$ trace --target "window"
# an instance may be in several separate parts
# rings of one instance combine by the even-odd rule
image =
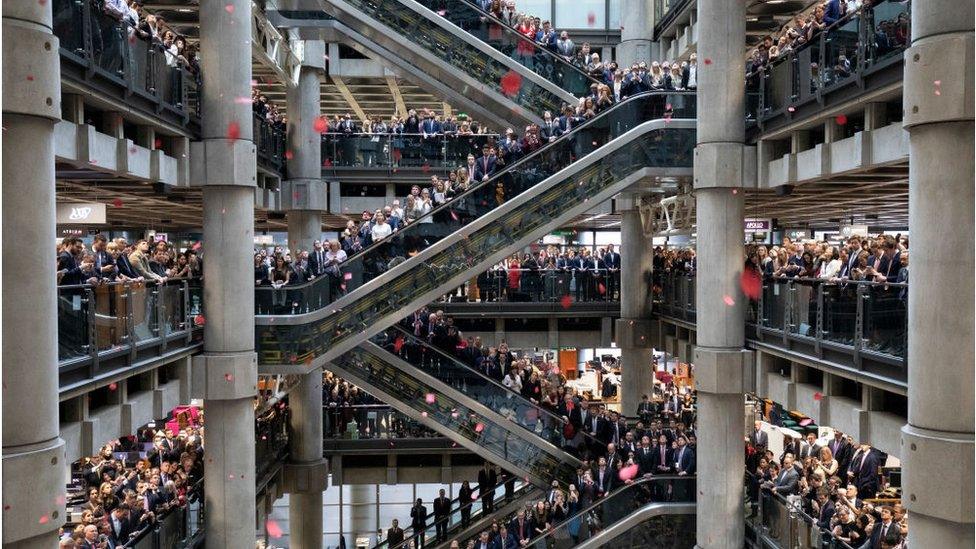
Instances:
[[[551,20],[552,14],[552,5],[551,0],[519,0],[516,5],[517,11],[539,17],[542,21]]]
[[[561,3],[555,14],[555,25],[557,29],[606,29],[606,11],[605,0],[579,0],[570,5]]]

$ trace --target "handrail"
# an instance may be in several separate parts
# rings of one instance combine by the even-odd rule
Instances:
[[[189,532],[188,523],[189,518],[186,513],[190,504],[198,501],[203,502],[203,479],[201,478],[188,489],[186,495],[186,503],[175,508],[170,508],[166,510],[152,522],[147,524],[142,528],[131,535],[129,540],[117,547],[122,548],[134,548],[141,541],[150,535],[159,533],[161,523],[165,522],[177,512],[182,513],[182,530],[185,535],[181,536],[180,543],[187,543],[192,534]],[[155,541],[154,546],[159,547],[159,540]],[[181,545],[183,548],[187,545]]]
[[[451,517],[465,509],[471,510],[471,517],[475,516],[472,509],[475,504],[481,500],[480,493],[480,485],[471,486],[472,494],[479,494],[479,496],[471,501],[461,504],[459,496],[451,500],[451,507],[446,519],[449,525]],[[412,542],[420,535],[414,531],[412,524],[408,527],[404,528],[404,540],[403,542],[391,547],[387,539],[375,545],[373,549],[387,548],[390,549],[404,549],[412,546]],[[522,482],[520,486],[516,487],[514,493],[515,499],[529,492],[533,487],[530,483]],[[509,482],[517,482],[514,478],[501,481],[490,489],[494,494],[500,490],[504,491],[505,484]],[[435,520],[425,527],[425,536],[429,528],[435,528],[438,521]],[[459,521],[456,526],[464,526]],[[429,518],[433,516],[432,510],[428,517]],[[483,507],[480,511],[484,512]]]
[[[458,207],[459,202],[467,198],[472,198],[474,194],[495,185],[514,170],[529,166],[540,156],[549,151],[550,147],[555,146],[571,136],[580,135],[603,121],[614,113],[616,109],[644,100],[651,96],[659,96],[663,100],[669,96],[694,96],[694,92],[672,91],[650,91],[631,96],[607,109],[584,123],[563,134],[553,142],[546,144],[496,173],[486,181],[477,182],[465,191],[430,211],[411,223],[411,225],[424,223],[420,220],[428,219],[433,220],[435,215],[449,214],[450,209]],[[349,263],[357,259],[361,259],[384,246],[386,239],[378,241],[348,257],[344,263]],[[321,282],[317,279],[285,287],[290,290],[300,290]],[[256,291],[271,291],[271,288],[257,286]]]
[[[158,43],[142,38],[141,33],[126,21],[117,19],[104,12],[100,3],[89,0],[56,0],[53,11],[53,31],[59,38],[62,57],[82,66],[86,70],[85,79],[99,73],[126,88],[127,95],[135,93],[156,103],[158,109],[167,108],[182,117],[183,124],[191,117],[200,115],[200,100],[189,93],[198,87],[200,81],[179,62],[176,67],[169,66]]]
[[[401,336],[418,345],[441,356],[458,367],[462,368],[472,376],[480,379],[497,390],[513,398],[525,401],[525,404],[536,410],[537,413],[560,427],[560,437],[562,438],[563,429],[570,421],[551,412],[538,403],[529,400],[496,380],[489,377],[462,362],[455,357],[411,334],[401,326],[395,324],[391,328],[394,332],[398,332]],[[601,447],[602,443],[590,434],[582,430],[580,432],[585,438],[587,447]],[[528,427],[513,419],[513,421],[522,427],[528,429]]]
[[[575,65],[574,65],[560,55],[550,50],[545,46],[538,42],[529,38],[518,31],[516,27],[486,11],[478,5],[470,0],[459,0],[481,14],[485,18],[493,23],[501,25],[509,29],[516,34],[521,42],[530,42],[533,48],[543,50],[550,56],[569,66],[574,70],[592,83],[601,84],[604,83],[595,79]]]
[[[762,534],[770,541],[777,541],[770,538],[770,531],[775,529],[766,523],[770,516],[767,510],[767,502],[772,502],[776,507],[776,516],[783,516],[784,512],[790,528],[789,537],[785,541],[784,547],[805,546],[802,539],[800,545],[795,545],[794,542],[800,534],[793,529],[798,523],[802,523],[811,528],[816,526],[818,521],[806,513],[798,503],[792,503],[781,494],[773,492],[764,488],[760,488],[758,504],[758,515],[759,523],[752,526],[762,529]],[[851,545],[835,536],[832,530],[818,530],[821,536],[821,541],[829,538],[829,542],[822,546],[832,549],[852,549]],[[776,537],[784,532],[777,532]]]
[[[608,547],[609,543],[624,533],[655,517],[674,515],[696,515],[697,504],[693,502],[684,503],[679,501],[678,503],[650,503],[633,512],[625,518],[600,531],[598,534],[576,546],[576,549],[594,549],[602,547]]]
[[[809,41],[746,75],[747,83],[750,78],[759,77],[759,111],[756,117],[760,122],[779,114],[780,108],[772,108],[770,99],[769,82],[775,69],[789,62],[788,94],[778,97],[781,108],[791,112],[794,105],[815,99],[823,106],[823,92],[841,82],[855,81],[861,87],[866,73],[878,61],[873,57],[874,39],[878,27],[875,15],[880,7],[897,3],[905,8],[901,11],[908,16],[910,29],[911,0],[906,3],[895,0],[883,0],[875,5],[865,4],[856,11],[847,13],[832,24],[822,29]],[[856,44],[851,51],[856,54],[849,75],[826,82],[825,75],[829,70],[827,59],[828,44],[831,34],[854,20],[859,20]],[[816,63],[815,73],[808,67],[799,67],[799,55],[809,51],[818,48],[811,57],[811,64]],[[885,57],[900,62],[902,57],[889,54],[907,48],[910,41],[907,36],[905,42],[893,45]],[[805,94],[800,87],[803,82],[800,75],[810,74],[811,90]]]

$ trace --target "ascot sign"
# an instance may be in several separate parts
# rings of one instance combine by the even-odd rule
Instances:
[[[57,224],[67,225],[72,224],[104,224],[107,222],[106,211],[106,205],[101,203],[61,203],[56,205],[56,220]]]

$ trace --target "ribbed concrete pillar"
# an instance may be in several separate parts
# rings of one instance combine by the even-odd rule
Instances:
[[[974,48],[973,3],[947,0],[931,0],[912,4],[912,46],[905,54],[904,98],[904,125],[910,134],[909,204],[911,247],[908,305],[908,423],[902,430],[903,502],[910,514],[909,543],[910,547],[965,547],[973,545],[974,393],[974,333],[972,232],[974,228],[974,197],[973,62]]]
[[[286,483],[289,494],[289,509],[290,547],[298,549],[315,549],[323,547],[323,518],[322,495],[327,477],[326,463],[323,459],[323,446],[322,375],[320,371],[305,375],[301,383],[289,395],[292,425],[291,460],[286,470]]]
[[[2,228],[7,235],[2,273],[3,391],[2,459],[3,477],[3,546],[15,548],[48,548],[57,546],[57,530],[65,521],[65,493],[68,465],[65,461],[64,441],[59,437],[57,297],[55,269],[51,247],[55,234],[55,192],[54,125],[60,118],[60,73],[58,40],[52,33],[51,2],[3,2],[2,12],[3,50]]]
[[[203,193],[204,241],[206,245],[204,307],[206,314],[203,354],[194,358],[194,391],[203,396],[207,421],[205,482],[207,547],[226,549],[254,546],[255,539],[255,444],[253,398],[256,393],[257,369],[254,349],[253,251],[254,190],[256,183],[256,163],[250,104],[235,99],[250,97],[251,65],[251,3],[245,0],[201,0],[200,26],[203,84],[203,143],[192,151],[201,155],[205,170],[191,170],[202,177]]]
[[[744,541],[743,489],[742,473],[744,464],[742,449],[743,431],[743,297],[740,293],[739,278],[743,264],[743,204],[741,188],[743,184],[744,103],[742,77],[744,73],[743,42],[745,35],[745,0],[698,0],[699,28],[698,56],[706,61],[699,67],[697,145],[695,153],[694,181],[697,204],[697,345],[695,351],[695,373],[698,392],[698,444],[697,467],[698,514],[705,519],[697,521],[697,546],[704,548],[740,549]]]
[[[623,209],[621,229],[621,277],[620,298],[621,308],[620,317],[617,321],[617,343],[621,350],[621,408],[624,415],[635,417],[642,395],[651,393],[653,385],[651,325],[650,319],[651,305],[649,290],[652,265],[652,248],[650,240],[644,237],[640,214],[638,209]],[[618,200],[618,205],[633,206],[632,201]]]
[[[654,22],[652,18],[653,10],[653,0],[621,0],[620,5],[621,20],[620,24],[621,40],[616,49],[616,59],[619,66],[629,68],[632,63],[643,61],[651,63],[651,42]]]
[[[322,68],[314,66],[301,66],[297,84],[288,88],[287,101],[289,118],[288,129],[288,149],[290,153],[287,168],[287,179],[282,186],[282,203],[288,217],[288,245],[293,252],[298,249],[310,251],[314,240],[321,239],[321,213],[328,209],[327,186],[321,178],[321,127],[315,121],[321,114],[320,107]],[[322,41],[301,41],[306,60],[324,58],[324,46]]]

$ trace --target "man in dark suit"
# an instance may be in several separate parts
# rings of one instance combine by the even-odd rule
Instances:
[[[62,243],[62,250],[58,256],[57,266],[58,274],[62,276],[59,281],[59,285],[74,285],[83,284],[86,278],[82,272],[82,269],[77,260],[82,254],[84,247],[81,239],[76,237],[66,237]]]
[[[794,462],[792,455],[788,455],[783,460],[781,470],[773,482],[772,491],[780,495],[785,496],[793,495],[796,491],[799,479],[799,475],[793,466]]]
[[[482,149],[482,156],[476,160],[474,177],[475,181],[488,181],[496,170],[496,165],[497,159],[488,145],[485,145]]]
[[[673,466],[674,456],[666,435],[662,433],[658,436],[657,443],[653,449],[652,457],[653,457],[652,465],[654,474],[669,474],[673,472]]]
[[[779,458],[781,463],[783,463],[787,454],[791,454],[795,459],[799,458],[801,451],[801,443],[800,439],[796,438],[787,437],[784,443],[783,451]]]
[[[868,499],[876,497],[879,488],[878,469],[880,466],[880,452],[873,450],[868,444],[863,444],[860,449],[860,453],[852,462],[849,470],[849,474],[853,473],[854,479],[854,483],[857,488],[859,498],[864,499]]]
[[[825,26],[830,26],[843,16],[841,4],[841,0],[828,0],[824,12],[822,21]]]
[[[393,519],[391,527],[387,531],[387,546],[391,549],[398,549],[398,546],[402,544],[404,540],[404,530],[399,527],[398,519]]]
[[[681,476],[691,476],[695,475],[696,469],[696,460],[694,450],[687,446],[688,440],[686,436],[682,435],[677,438],[678,448],[673,451],[673,462],[672,467],[676,475]],[[673,490],[675,501],[690,501],[694,496],[694,487],[691,480],[684,480],[675,482]]]
[[[838,463],[838,468],[837,475],[843,480],[847,478],[846,473],[850,464],[851,452],[851,446],[845,439],[843,433],[839,431],[834,431],[834,436],[828,444],[834,458]]]
[[[597,465],[592,474],[596,487],[597,493],[597,497],[603,497],[615,488],[616,484],[615,480],[617,476],[616,470],[612,469],[608,466],[607,458],[600,457]]]
[[[478,478],[479,491],[481,495],[483,511],[485,515],[490,514],[494,509],[494,500],[495,492],[494,488],[498,482],[497,474],[488,461],[485,461],[483,469],[479,471]]]
[[[314,277],[318,277],[325,273],[325,268],[328,261],[325,256],[325,251],[320,240],[315,240],[313,243],[313,250],[309,253],[308,262],[308,274]]]
[[[823,531],[829,532],[831,520],[835,512],[835,506],[833,502],[830,498],[830,494],[828,489],[822,487],[817,492],[817,501],[819,505],[819,512],[817,518],[817,526]]]
[[[650,475],[654,473],[654,458],[655,460],[654,449],[651,445],[650,437],[645,435],[641,439],[641,443],[635,454],[635,460],[639,468],[639,475],[642,476]]]
[[[897,546],[902,540],[901,530],[899,525],[893,521],[893,512],[892,508],[888,506],[881,507],[881,521],[874,524],[868,546],[869,549],[884,549]]]
[[[418,498],[415,504],[411,509],[410,513],[411,519],[411,525],[415,536],[418,549],[422,549],[425,545],[425,536],[426,522],[428,514],[427,508],[422,503],[422,499]]]
[[[130,536],[134,531],[134,526],[130,520],[128,507],[124,504],[121,504],[110,513],[108,522],[111,529],[111,541],[116,545],[121,545],[129,541]]]
[[[606,271],[606,298],[610,299],[615,295],[619,288],[619,282],[621,263],[621,259],[620,254],[615,251],[613,244],[609,244],[607,250],[602,259],[604,267]]]
[[[433,507],[437,542],[443,542],[447,541],[447,533],[450,511],[451,513],[451,500],[446,497],[444,488],[439,490],[439,497],[434,500]]]
[[[806,441],[802,443],[799,457],[801,460],[810,457],[819,457],[819,453],[822,448],[817,442],[816,433],[810,432],[806,436]]]
[[[520,508],[517,513],[516,517],[512,519],[508,526],[508,530],[513,534],[517,541],[521,544],[530,540],[532,536],[532,529],[530,521],[525,517],[525,508]]]
[[[644,394],[641,401],[637,409],[637,416],[639,420],[649,425],[655,412],[654,406],[650,401],[648,395]]]

